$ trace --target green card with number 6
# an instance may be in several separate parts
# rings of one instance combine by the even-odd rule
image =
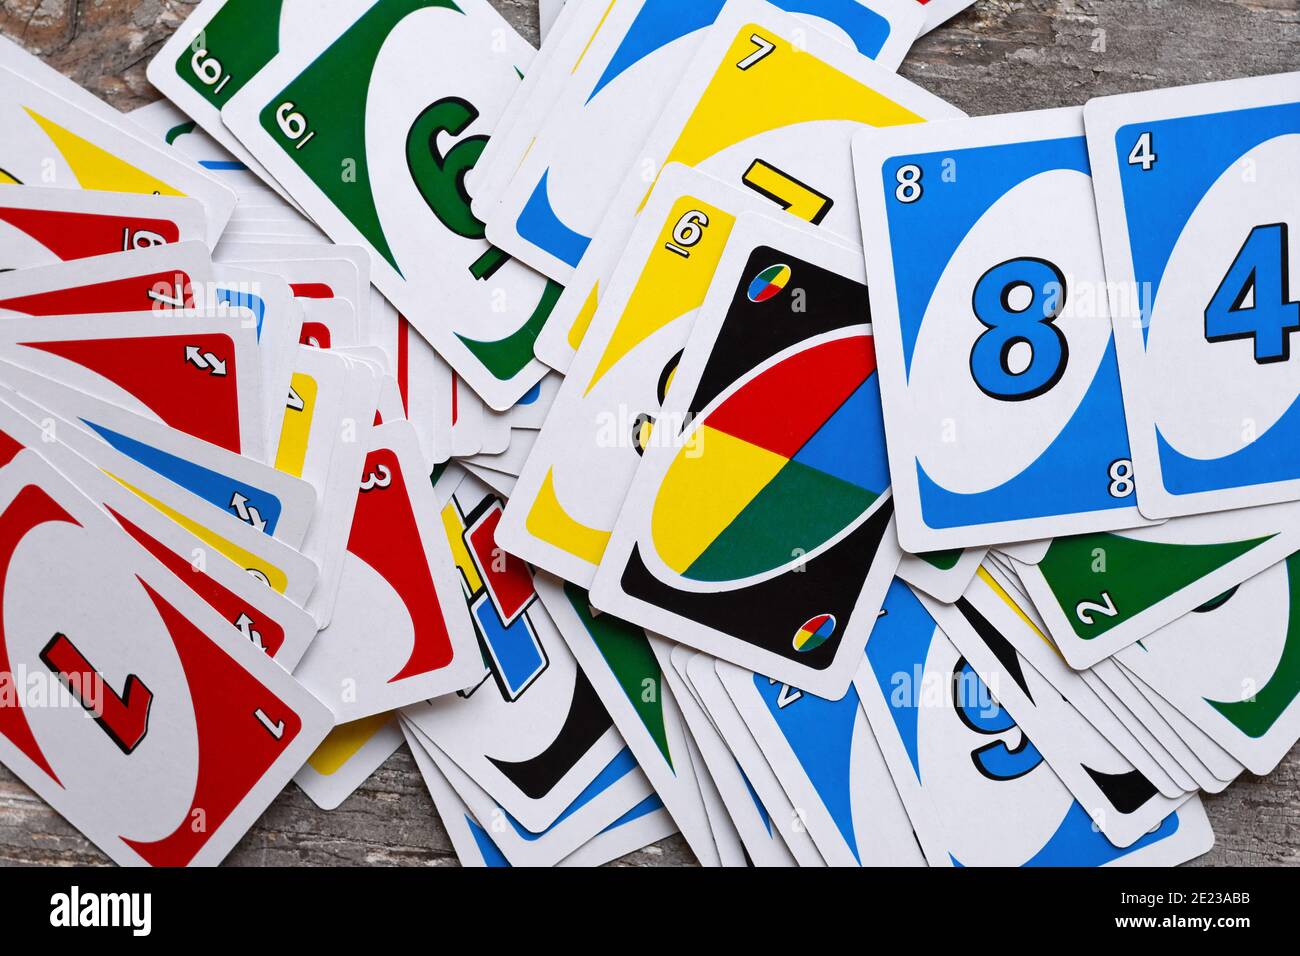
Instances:
[[[364,245],[371,254],[373,282],[487,403],[498,410],[510,407],[540,380],[546,369],[533,357],[533,343],[561,289],[491,246],[472,211],[465,180],[535,52],[485,0],[379,0],[324,42],[284,52],[223,107],[222,120],[335,242]]]
[[[274,58],[287,49],[318,44],[367,8],[369,0],[203,0],[147,67],[148,80],[225,147],[266,179],[264,171],[221,122],[220,109]]]

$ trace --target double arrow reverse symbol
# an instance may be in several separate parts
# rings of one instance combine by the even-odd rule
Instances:
[[[257,507],[249,504],[249,499],[239,491],[232,494],[230,505],[241,520],[249,524],[260,532],[264,532],[266,528],[266,521],[261,515]]]
[[[224,377],[227,373],[227,366],[225,361],[218,358],[212,351],[204,351],[198,346],[188,344],[185,348],[185,361],[203,370],[208,370],[211,376]]]

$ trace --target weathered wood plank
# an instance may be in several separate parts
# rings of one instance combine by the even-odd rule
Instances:
[[[1149,88],[1300,69],[1300,0],[978,0],[975,7],[920,41],[904,65],[903,74],[974,115],[1081,104],[1090,97]],[[399,752],[341,808],[329,814],[318,810],[293,786],[281,795],[230,856],[232,865],[452,865],[455,855],[408,753]],[[144,76],[145,64],[195,5],[183,0],[1,0],[0,30],[122,110],[157,98]],[[1268,779],[1246,778],[1206,801],[1219,843],[1200,864],[1275,865],[1300,863],[1300,756],[1294,751]],[[0,767],[0,864],[103,864],[104,856]],[[624,866],[683,865],[693,859],[681,838],[675,837],[625,858]],[[536,41],[535,0],[492,0],[519,30]]]

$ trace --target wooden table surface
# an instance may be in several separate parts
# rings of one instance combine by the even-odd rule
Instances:
[[[1094,96],[1223,79],[1300,70],[1300,0],[977,0],[975,6],[917,42],[900,72],[974,116],[1078,104]],[[322,812],[291,784],[240,843],[226,862],[238,865],[455,865],[454,852],[409,754],[403,749],[335,812]],[[158,97],[145,78],[145,65],[195,4],[179,0],[0,0],[0,30],[119,108],[130,109]],[[1300,863],[1300,753],[1293,751],[1269,778],[1244,777],[1222,794],[1205,799],[1218,844],[1199,864],[1272,865]],[[106,858],[5,770],[0,767],[0,863],[103,864]],[[622,865],[676,865],[693,863],[693,856],[678,836],[624,858]],[[536,41],[536,0],[491,0],[516,27]]]

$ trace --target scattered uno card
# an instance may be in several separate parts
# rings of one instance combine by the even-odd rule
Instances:
[[[1276,768],[1299,738],[1299,472],[1289,338],[1300,326],[1293,240],[1300,226],[1300,73],[1109,97],[1067,108],[973,119],[896,73],[915,39],[972,6],[968,0],[542,0],[537,52],[487,0],[200,0],[146,69],[166,98],[125,116],[9,41],[0,39],[0,461],[0,660],[18,692],[0,711],[0,761],[117,863],[217,864],[291,780],[324,812],[340,807],[384,766],[380,790],[411,766],[388,761],[406,747],[464,866],[599,866],[676,833],[704,867],[1180,865],[1214,844],[1201,797]],[[990,20],[972,12],[953,26],[953,41]]]
[[[1300,397],[1292,371],[1290,337],[1300,326],[1300,303],[1293,298],[1300,225],[1300,197],[1294,178],[1300,144],[1300,73],[1096,99],[1085,108],[1090,154],[1097,183],[1097,207],[1106,257],[1127,420],[1138,477],[1138,504],[1150,519],[1300,499],[1300,455],[1296,455]]]
[[[1081,110],[1061,110],[909,126],[858,135],[854,145],[867,257],[873,264],[870,311],[878,342],[891,476],[898,493],[899,542],[913,553],[1132,527],[1144,522],[1136,507],[1135,473],[1125,425],[1099,238],[1091,227],[1094,205]],[[1061,230],[1059,215],[1076,225]]]
[[[206,217],[201,204],[194,199],[52,188],[26,188],[13,184],[0,187],[0,270],[23,269],[51,263],[149,248],[153,246],[206,239]]]
[[[579,341],[653,183],[650,174],[678,162],[769,197],[795,215],[856,242],[859,230],[850,157],[845,148],[855,130],[958,117],[964,114],[860,54],[857,50],[758,0],[729,0],[682,74],[679,86],[629,168],[625,167],[617,190],[548,323],[548,334]],[[563,340],[558,360],[540,339],[541,354],[562,370],[573,349]],[[803,95],[806,90],[819,90],[818,97]]]
[[[506,409],[536,384],[545,370],[533,356],[533,343],[560,291],[558,286],[488,244],[459,180],[476,160],[534,52],[485,0],[426,2],[413,13],[410,0],[379,0],[330,43],[279,58],[222,108],[224,121],[335,241],[361,244],[369,251],[376,284],[493,408]],[[338,175],[346,161],[355,167],[352,175]]]
[[[221,859],[267,806],[328,731],[332,722],[326,709],[293,678],[144,551],[127,534],[32,451],[21,450],[0,471],[0,523],[6,526],[3,593],[7,666],[52,680],[64,706],[21,706],[11,710],[0,740],[4,763],[115,860],[123,864],[170,865],[211,864]],[[191,826],[193,813],[203,814],[205,826]]]
[[[589,39],[504,195],[488,221],[489,238],[503,249],[558,281],[567,281],[586,252],[608,206],[617,195],[656,119],[675,98],[675,84],[712,25],[729,6],[720,0],[701,0],[687,5],[661,0],[633,0],[613,4]],[[808,26],[829,33],[888,70],[895,70],[920,29],[921,12],[907,5],[866,2],[813,2],[776,2],[774,6],[801,14]],[[559,72],[570,68],[567,62],[553,62],[545,66]],[[766,187],[756,172],[753,188]]]

